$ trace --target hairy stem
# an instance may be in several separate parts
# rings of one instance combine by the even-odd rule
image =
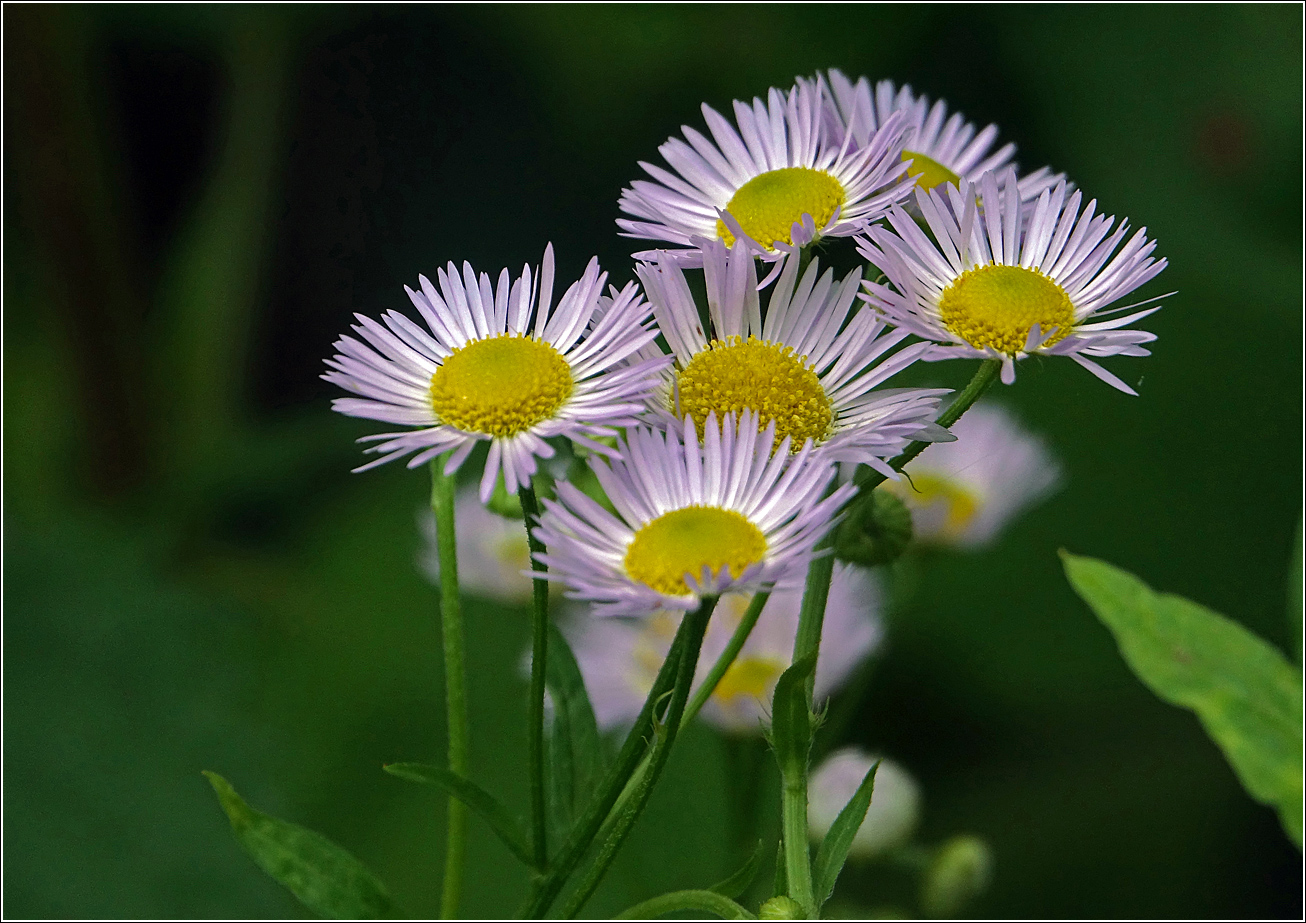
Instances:
[[[532,848],[533,864],[538,871],[547,868],[547,851],[545,809],[543,736],[545,681],[546,675],[549,589],[547,580],[542,576],[547,570],[546,565],[536,559],[536,555],[545,551],[545,546],[538,540],[534,527],[540,514],[536,494],[531,485],[525,484],[518,489],[530,549],[532,570],[538,575],[533,579],[531,683],[529,704],[528,751],[530,782]]]

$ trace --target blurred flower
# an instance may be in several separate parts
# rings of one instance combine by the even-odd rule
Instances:
[[[682,433],[632,429],[618,447],[620,457],[607,464],[595,455],[589,462],[618,517],[568,482],[557,484],[558,501],[545,500],[538,535],[549,550],[539,558],[549,566],[550,578],[568,583],[568,597],[593,601],[596,615],[644,615],[660,609],[689,610],[697,607],[702,596],[797,580],[812,557],[813,545],[853,489],[846,485],[821,498],[833,472],[832,463],[811,458],[809,447],[791,456],[785,439],[773,455],[774,425],[759,433],[754,415],[746,413],[737,419],[728,414],[722,427],[709,415],[701,448],[692,421],[685,421]]]
[[[680,613],[664,612],[640,619],[601,619],[579,614],[562,625],[576,656],[600,726],[605,729],[631,724],[642,706],[679,626]],[[758,734],[768,718],[776,679],[791,663],[801,605],[802,587],[773,592],[748,640],[702,710],[704,719],[730,733]],[[818,702],[833,693],[878,645],[882,632],[880,621],[881,589],[878,581],[869,571],[838,565],[834,571],[825,617],[815,687]],[[695,678],[696,690],[733,636],[750,602],[751,594],[731,593],[722,596],[709,624]]]
[[[948,435],[932,424],[939,397],[948,392],[938,389],[873,389],[877,385],[914,362],[929,345],[915,344],[886,357],[908,334],[891,329],[876,312],[855,307],[861,271],[854,271],[836,286],[832,270],[822,274],[815,258],[799,281],[799,260],[789,258],[772,292],[763,323],[754,258],[745,250],[729,251],[721,241],[701,241],[710,324],[706,333],[682,269],[666,254],[637,268],[660,329],[675,356],[676,365],[663,373],[661,386],[650,398],[665,426],[678,426],[682,417],[693,418],[701,434],[706,416],[753,411],[761,426],[775,423],[777,440],[789,437],[791,451],[798,451],[809,438],[825,458],[869,464],[894,477],[883,459],[897,454],[911,439]]]
[[[900,112],[905,124],[903,160],[911,162],[908,171],[922,189],[929,190],[943,183],[957,183],[963,178],[975,184],[985,172],[998,171],[1011,164],[1017,147],[1010,142],[993,151],[998,134],[998,126],[990,124],[977,134],[974,123],[966,122],[960,112],[948,117],[946,103],[940,99],[930,106],[928,97],[915,95],[908,84],[896,90],[892,81],[880,80],[873,89],[865,76],[854,84],[840,71],[833,69],[827,72],[830,92],[826,94],[827,118],[836,138],[846,131],[851,135],[853,150],[864,146],[893,114]],[[1053,174],[1047,166],[1019,179],[1018,187],[1021,200],[1036,199],[1042,192],[1064,179],[1064,174]],[[818,74],[817,81],[823,83],[826,78]]]
[[[869,858],[907,843],[914,833],[917,824],[921,797],[918,784],[906,770],[891,760],[883,759],[876,773],[871,802],[865,817],[855,836],[849,855],[858,858]],[[811,775],[809,781],[809,836],[818,843],[826,836],[837,817],[853,796],[876,759],[855,748],[844,748],[830,755]]]
[[[804,81],[786,93],[772,87],[767,102],[733,103],[737,128],[706,104],[701,107],[713,140],[684,125],[685,141],[673,137],[658,149],[675,173],[648,163],[639,164],[656,182],[637,180],[620,194],[620,210],[640,220],[617,219],[625,236],[665,241],[687,247],[697,247],[694,238],[719,239],[732,247],[737,238],[746,238],[765,258],[825,236],[852,236],[863,222],[879,218],[890,204],[902,201],[912,189],[901,160],[902,121],[893,117],[880,125],[855,152],[822,129],[825,87]],[[677,257],[696,263],[694,251],[678,251]]]
[[[600,292],[606,279],[595,259],[553,308],[554,257],[551,245],[545,250],[538,295],[528,266],[514,282],[505,268],[494,288],[487,273],[478,277],[466,262],[461,277],[452,263],[438,274],[440,292],[422,275],[420,293],[406,289],[430,332],[394,310],[384,315],[385,326],[361,315],[354,329],[367,343],[344,335],[323,378],[364,397],[335,399],[332,407],[343,414],[421,428],[409,432],[372,435],[362,441],[383,441],[367,451],[386,453],[358,471],[416,452],[410,468],[453,449],[444,473],[455,471],[479,441],[491,442],[479,492],[482,500],[488,500],[501,471],[509,493],[530,482],[537,460],[555,454],[545,439],[563,435],[601,453],[611,451],[593,438],[615,435],[614,427],[632,425],[661,359],[628,364],[625,360],[656,336],[648,323],[649,311],[633,282],[600,306]]]
[[[991,542],[1006,523],[1025,508],[1050,495],[1060,479],[1060,468],[1042,440],[1027,431],[1012,414],[1000,407],[982,404],[972,407],[950,430],[957,438],[956,442],[932,445],[906,467],[906,478],[880,486],[896,494],[912,512],[913,537],[918,542],[974,548]]]
[[[459,489],[455,503],[455,521],[459,539],[457,545],[458,573],[461,589],[510,604],[524,604],[530,602],[533,582],[524,572],[530,569],[530,552],[524,523],[521,518],[508,519],[486,508],[480,501],[476,487],[469,486]],[[419,555],[419,567],[437,586],[440,574],[436,541],[436,521],[430,510],[426,509],[419,516],[419,523],[426,543]]]
[[[1167,260],[1150,257],[1155,245],[1141,228],[1121,246],[1129,229],[1127,220],[1112,232],[1115,218],[1095,214],[1095,199],[1081,211],[1079,190],[1068,196],[1064,181],[1041,195],[1036,203],[1021,203],[1012,170],[985,174],[978,184],[944,185],[931,192],[917,191],[917,203],[934,236],[932,241],[905,211],[897,207],[888,215],[892,229],[876,226],[857,242],[860,253],[883,271],[893,287],[864,281],[869,303],[902,328],[937,344],[923,356],[928,359],[973,357],[1001,359],[1004,384],[1015,381],[1015,362],[1033,353],[1067,355],[1101,379],[1130,395],[1137,392],[1089,358],[1116,355],[1146,356],[1154,334],[1122,328],[1158,310],[1160,306],[1087,324],[1089,320],[1128,311],[1155,299],[1105,311],[1107,306],[1162,272]]]

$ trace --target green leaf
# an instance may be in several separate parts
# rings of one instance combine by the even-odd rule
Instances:
[[[773,891],[773,896],[782,896],[787,895],[788,887],[783,840],[778,842],[776,854],[776,867],[774,876]]]
[[[556,715],[565,712],[565,724],[570,730],[574,771],[575,791],[588,793],[607,767],[608,759],[597,725],[594,711],[587,693],[577,661],[564,636],[550,623],[549,630],[549,655],[546,666],[546,684],[553,701]]]
[[[401,779],[440,787],[467,806],[487,823],[513,855],[529,866],[532,861],[526,838],[520,823],[495,797],[476,784],[442,767],[426,764],[404,762],[384,765],[385,771]]]
[[[1065,570],[1074,589],[1115,636],[1125,660],[1136,675],[1163,700],[1194,711],[1253,799],[1277,808],[1283,828],[1300,849],[1302,844],[1302,675],[1277,649],[1226,617],[1180,596],[1155,592],[1135,576],[1099,560],[1061,552]]]
[[[711,913],[721,919],[738,920],[756,918],[744,908],[730,899],[714,891],[700,890],[686,890],[664,894],[637,904],[618,914],[614,919],[653,919],[672,913],[688,911]]]
[[[205,771],[239,843],[268,875],[286,887],[309,909],[325,917],[339,919],[376,919],[391,915],[394,906],[382,883],[350,853],[316,832],[272,817],[250,807],[222,776]]]
[[[756,847],[747,861],[737,872],[708,889],[727,898],[735,899],[739,898],[753,882],[760,867],[764,851],[764,841],[759,840]]]
[[[575,791],[575,762],[573,756],[571,723],[569,709],[554,707],[552,727],[545,742],[547,765],[547,771],[545,775],[547,823],[550,842],[557,846],[564,842],[570,830],[576,814]]]
[[[832,894],[838,877],[846,861],[849,850],[871,804],[875,775],[881,763],[877,760],[869,769],[853,796],[841,811],[820,845],[813,870],[815,895],[818,909]]]
[[[810,750],[812,729],[811,712],[808,704],[805,683],[807,678],[815,669],[817,654],[813,652],[793,663],[777,680],[773,700],[771,740],[783,778],[789,779],[805,774]]]

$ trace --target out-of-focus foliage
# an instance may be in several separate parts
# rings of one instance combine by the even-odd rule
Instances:
[[[1135,576],[1102,561],[1061,552],[1067,575],[1074,589],[1115,636],[1124,659],[1139,678],[1164,701],[1192,710],[1227,758],[1251,796],[1276,808],[1286,831],[1298,845],[1302,846],[1302,674],[1279,651],[1235,622],[1181,596],[1155,592]]]
[[[321,831],[376,871],[407,914],[436,909],[445,796],[384,774],[383,762],[444,760],[437,594],[415,567],[425,475],[395,466],[352,477],[366,425],[332,416],[320,364],[354,313],[409,308],[401,287],[454,259],[490,271],[535,260],[552,239],[564,278],[596,253],[621,285],[637,244],[615,235],[616,195],[704,100],[719,109],[824,67],[911,83],[1020,145],[1021,164],[1062,169],[1106,210],[1146,225],[1171,266],[1144,296],[1179,290],[1153,319],[1155,356],[1113,366],[1142,396],[1126,399],[1064,363],[1027,364],[1003,400],[1047,438],[1066,466],[1066,488],[983,552],[900,559],[894,571],[918,590],[892,611],[886,648],[839,739],[893,756],[923,782],[925,843],[964,829],[981,835],[997,856],[992,887],[967,911],[990,917],[1299,916],[1300,857],[1201,732],[1141,687],[1060,576],[1055,548],[1086,548],[1237,616],[1249,630],[1287,647],[1282,578],[1300,518],[1301,10],[1290,6],[468,6],[403,8],[5,5],[4,318],[5,913],[25,917],[289,917],[300,909],[237,848],[199,770],[220,767],[258,806]],[[664,890],[701,888],[739,868],[757,836],[776,841],[772,814],[740,848],[725,829],[750,757],[699,725],[686,728],[647,812],[587,912],[608,916]],[[526,612],[467,600],[473,778],[513,810],[524,809]],[[526,894],[525,874],[485,825],[471,824],[466,914],[511,914]],[[916,903],[915,882],[889,868],[847,867],[828,910],[853,914]],[[907,381],[960,387],[969,371],[934,363]],[[758,803],[777,806],[775,769],[759,757]]]

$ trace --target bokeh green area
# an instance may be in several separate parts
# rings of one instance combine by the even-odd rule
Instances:
[[[353,313],[408,308],[402,286],[454,259],[491,272],[535,260],[552,239],[564,279],[596,252],[619,284],[631,277],[630,242],[615,235],[617,193],[705,101],[719,109],[824,67],[911,83],[1020,145],[1022,164],[1062,169],[1106,210],[1147,226],[1171,267],[1143,293],[1179,292],[1145,326],[1159,335],[1153,358],[1108,362],[1141,396],[1124,397],[1067,361],[1028,361],[1000,399],[1052,443],[1066,470],[1064,489],[979,554],[940,553],[911,566],[915,595],[891,617],[885,647],[843,738],[894,756],[923,783],[923,842],[972,831],[994,846],[994,885],[970,910],[987,917],[1299,917],[1301,862],[1269,810],[1250,801],[1193,716],[1159,703],[1128,673],[1108,634],[1064,583],[1055,550],[1097,555],[1227,614],[1280,646],[1300,638],[1285,581],[1301,507],[1301,8],[1294,6],[487,6],[426,8],[4,7],[4,913],[17,917],[295,916],[303,911],[240,852],[200,770],[220,771],[257,807],[321,831],[355,852],[387,882],[405,914],[430,915],[438,904],[444,799],[380,772],[383,761],[442,759],[444,729],[436,591],[415,568],[427,476],[396,464],[356,476],[357,438],[379,427],[333,416],[319,372]],[[729,873],[726,747],[703,727],[686,732],[650,808],[588,912],[605,915],[666,889],[705,886]],[[524,806],[526,612],[468,599],[473,774],[516,806]],[[472,821],[466,914],[511,914],[525,892],[525,876],[482,824]],[[898,872],[850,866],[830,909],[856,915],[903,901]],[[911,378],[960,387],[970,369],[937,364]]]

